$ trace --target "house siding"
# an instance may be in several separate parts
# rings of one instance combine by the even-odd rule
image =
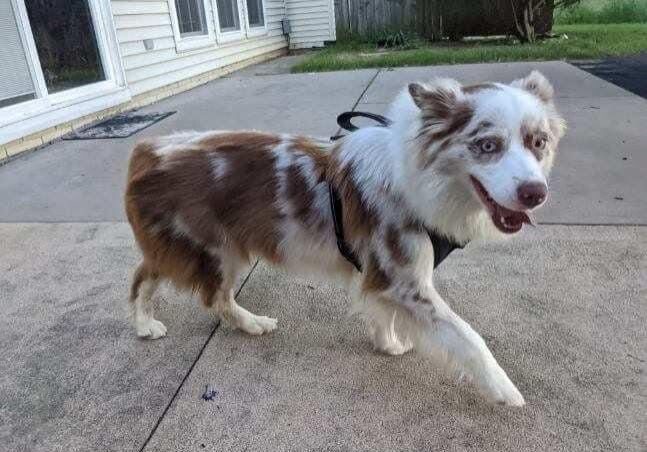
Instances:
[[[215,32],[213,43],[205,47],[188,51],[178,51],[173,29],[171,0],[99,0],[103,6],[112,61],[118,71],[116,92],[100,93],[95,97],[61,108],[40,111],[19,124],[20,130],[15,123],[0,127],[0,161],[44,144],[72,130],[122,111],[148,104],[191,88],[249,65],[280,56],[287,51],[288,42],[282,31],[281,19],[287,17],[291,24],[290,48],[307,48],[323,46],[325,42],[335,39],[334,0],[265,0],[266,33],[232,42],[220,43]],[[212,0],[209,0],[206,20],[215,25]],[[147,51],[143,40],[152,40],[153,48]]]
[[[334,0],[286,0],[287,15],[290,21],[291,26],[290,41],[290,47],[296,49],[301,48],[322,47],[326,41],[332,41],[336,39],[335,30]]]
[[[141,1],[111,0],[114,21],[127,83],[133,96],[223,67],[286,48],[288,43],[282,33],[281,20],[285,15],[284,0],[265,0],[267,33],[261,36],[252,37],[233,42],[218,43],[216,39],[212,45],[198,49],[180,52],[176,50],[176,44],[173,31],[168,1]],[[206,13],[208,21],[214,21],[214,12],[210,0]],[[144,39],[151,39],[155,47],[151,50],[145,50]]]

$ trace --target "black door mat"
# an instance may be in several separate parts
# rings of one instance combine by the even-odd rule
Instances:
[[[80,140],[99,139],[122,138],[128,137],[175,113],[175,111],[162,113],[158,113],[140,114],[133,111],[121,114],[81,130],[75,131],[63,137],[64,140]]]
[[[647,99],[647,53],[641,53],[632,56],[608,58],[600,60],[586,61],[572,61],[571,64],[581,69],[618,86],[637,95]]]

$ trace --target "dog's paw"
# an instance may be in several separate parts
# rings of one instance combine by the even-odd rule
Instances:
[[[274,331],[277,327],[277,319],[272,318],[264,316],[251,315],[243,319],[236,326],[247,333],[251,335],[260,335]]]
[[[382,353],[393,356],[397,356],[401,355],[413,349],[413,345],[410,341],[402,342],[398,340],[394,341],[389,341],[388,343],[378,344],[380,345],[375,344],[375,350]]]
[[[167,332],[167,329],[163,323],[152,318],[139,322],[136,327],[137,336],[143,338],[152,340],[160,338],[165,336]]]
[[[479,378],[477,385],[480,391],[491,403],[501,405],[516,407],[521,407],[525,405],[525,401],[523,396],[501,368],[500,367],[492,372]]]

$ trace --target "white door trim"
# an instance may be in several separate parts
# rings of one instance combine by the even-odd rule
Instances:
[[[33,37],[29,20],[25,5],[23,0],[11,0],[19,32],[22,40],[25,53],[32,77],[34,85],[36,97],[39,99],[47,95],[47,90],[37,51]]]

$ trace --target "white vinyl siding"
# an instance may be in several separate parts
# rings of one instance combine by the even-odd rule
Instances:
[[[291,25],[290,44],[291,48],[299,48],[322,47],[326,41],[332,41],[336,40],[335,31],[334,4],[333,0],[286,0],[287,14]]]
[[[138,94],[199,75],[203,73],[278,50],[287,46],[281,27],[281,20],[285,15],[284,0],[265,0],[266,28],[267,32],[261,35],[224,43],[214,40],[210,45],[194,50],[178,52],[175,41],[168,2],[164,0],[144,0],[140,1],[112,0],[114,20],[128,86],[134,96]],[[207,1],[206,20],[214,22],[213,0]],[[151,50],[145,50],[144,39],[150,39],[155,47]]]

